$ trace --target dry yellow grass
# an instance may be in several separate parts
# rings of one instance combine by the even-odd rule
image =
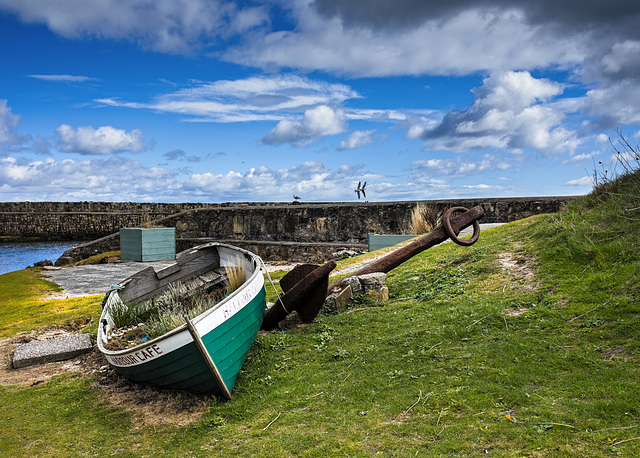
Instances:
[[[243,265],[235,265],[233,266],[225,266],[225,272],[227,276],[229,293],[234,291],[241,287],[245,283],[247,279],[247,272]]]
[[[419,203],[413,210],[411,215],[410,232],[412,234],[423,234],[431,231],[437,225],[439,217],[437,207],[433,206],[429,206]]]

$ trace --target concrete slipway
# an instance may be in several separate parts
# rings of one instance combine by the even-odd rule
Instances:
[[[64,268],[45,268],[43,273],[51,281],[59,285],[63,290],[64,297],[74,297],[92,295],[104,294],[109,290],[111,286],[120,282],[137,272],[151,266],[157,269],[170,265],[173,261],[142,262],[121,261],[113,263],[68,267]]]

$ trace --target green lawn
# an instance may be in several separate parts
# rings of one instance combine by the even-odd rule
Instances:
[[[57,285],[44,279],[36,270],[27,269],[0,275],[0,338],[10,337],[20,332],[47,326],[70,324],[79,326],[90,320],[99,318],[100,306],[102,298],[98,296],[92,296],[59,300],[45,300],[47,296],[61,291]]]
[[[1,456],[444,456],[640,456],[640,301],[640,261],[638,197],[611,202],[615,194],[593,195],[576,202],[560,214],[538,216],[485,231],[475,245],[467,248],[449,244],[430,249],[388,274],[390,300],[382,304],[362,301],[342,314],[320,315],[314,323],[260,335],[241,373],[230,402],[205,397],[206,414],[185,426],[163,423],[139,428],[136,415],[110,405],[92,377],[69,373],[34,387],[0,386]],[[93,303],[73,310],[66,302],[44,303],[10,288],[16,278],[0,275],[1,329],[6,337],[28,326],[41,326],[38,311],[59,308],[67,319],[98,318],[99,306]],[[13,300],[10,312],[4,310],[6,301]],[[157,391],[158,399],[172,394]]]

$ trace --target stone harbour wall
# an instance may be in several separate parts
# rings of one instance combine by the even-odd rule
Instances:
[[[117,232],[122,227],[137,227],[147,221],[153,221],[182,211],[200,208],[208,204],[179,204],[90,202],[0,202],[0,237],[12,237],[35,238],[46,240],[91,240]]]
[[[321,262],[342,250],[366,251],[367,233],[390,234],[408,233],[412,211],[418,204],[436,207],[440,213],[453,206],[473,207],[481,204],[486,212],[481,223],[510,222],[538,214],[556,212],[576,197],[538,197],[534,198],[511,198],[384,202],[318,203],[307,204],[293,203],[176,204],[84,202],[72,203],[48,202],[0,203],[0,237],[37,237],[43,239],[72,240],[93,240],[68,251],[59,263],[82,259],[95,254],[119,249],[119,229],[123,227],[139,227],[145,222],[152,222],[157,225],[176,228],[177,252],[208,241],[225,242],[254,251],[266,260],[287,260]]]

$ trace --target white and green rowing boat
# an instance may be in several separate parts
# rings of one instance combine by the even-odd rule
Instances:
[[[212,393],[225,398],[229,398],[239,372],[262,323],[266,295],[260,257],[250,252],[233,246],[217,243],[210,243],[179,253],[176,257],[176,263],[158,271],[150,267],[129,277],[106,295],[97,338],[99,349],[116,371],[133,381],[158,386],[184,390],[196,393]],[[169,285],[179,282],[194,281],[203,283],[220,281],[219,276],[211,273],[222,268],[239,266],[247,272],[246,280],[242,286],[209,309],[199,315],[187,320],[185,324],[161,336],[130,348],[115,351],[106,348],[109,338],[109,332],[114,325],[110,312],[114,305],[137,303],[159,295],[168,289]]]

